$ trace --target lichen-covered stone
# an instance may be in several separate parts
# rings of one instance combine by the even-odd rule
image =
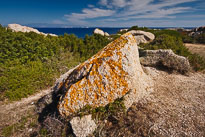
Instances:
[[[93,119],[92,121],[92,116],[90,115],[88,115],[81,118],[79,117],[75,117],[70,121],[71,127],[72,125],[73,132],[76,136],[77,137],[85,137],[89,135],[90,134],[92,134],[97,127],[97,126],[94,121]]]
[[[170,49],[166,50],[161,49],[159,50],[140,50],[140,60],[141,64],[145,66],[158,67],[158,66],[163,67],[163,66],[171,70],[175,70],[182,73],[186,73],[189,72],[190,68],[190,65],[188,59],[182,56],[177,55],[171,50]]]
[[[128,107],[135,101],[143,96],[148,93],[151,84],[147,84],[149,79],[144,73],[142,69],[139,61],[139,57],[138,48],[135,38],[130,33],[126,33],[116,40],[109,44],[90,59],[76,67],[71,73],[57,83],[56,90],[61,90],[62,93],[66,93],[61,97],[58,107],[60,114],[64,116],[69,116],[85,106],[88,105],[94,108],[100,106],[104,106],[110,103],[114,102],[114,100],[118,98],[125,97],[125,106]]]

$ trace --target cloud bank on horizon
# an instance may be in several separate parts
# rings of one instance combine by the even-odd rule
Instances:
[[[70,24],[81,25],[85,25],[90,26],[100,24],[103,26],[128,26],[136,24],[140,24],[146,26],[157,26],[157,24],[160,26],[171,26],[169,25],[175,26],[175,21],[183,23],[184,22],[192,22],[192,18],[187,18],[187,14],[188,15],[197,10],[197,8],[193,7],[190,3],[196,2],[200,0],[99,0],[96,5],[88,5],[87,8],[82,9],[81,12],[76,12],[63,15]],[[186,20],[177,20],[180,14]],[[205,15],[197,15],[200,16],[205,18]]]

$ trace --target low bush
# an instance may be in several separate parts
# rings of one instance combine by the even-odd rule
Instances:
[[[174,50],[172,51],[178,55],[183,56],[188,58],[191,65],[195,71],[197,71],[205,69],[205,60],[204,62],[203,58],[196,54],[192,54],[183,44],[182,38],[166,34],[162,34],[158,36],[157,37],[153,42],[152,42],[148,44],[140,44],[142,45],[139,45],[145,49],[151,50],[164,49],[169,49]]]
[[[1,26],[0,27],[0,94],[0,99],[2,100],[6,98],[10,100],[18,100],[22,98],[32,94],[38,91],[49,87],[54,84],[55,79],[65,72],[69,69],[84,61],[96,53],[110,42],[107,38],[100,35],[94,35],[90,36],[86,35],[84,39],[77,38],[75,35],[71,35],[65,34],[62,36],[55,37],[49,36],[45,36],[41,35],[31,32],[30,33],[14,32]]]

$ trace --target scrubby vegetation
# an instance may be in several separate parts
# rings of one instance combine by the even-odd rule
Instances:
[[[65,72],[72,67],[76,66],[76,65],[92,56],[102,48],[109,43],[108,39],[102,36],[98,35],[87,36],[83,39],[78,38],[74,35],[70,35],[66,34],[63,36],[55,37],[49,36],[45,37],[45,36],[34,33],[29,33],[13,32],[1,26],[0,27],[0,94],[0,100],[7,98],[10,100],[17,100],[32,94],[39,90],[44,89],[54,84],[55,79],[59,77],[59,75]]]
[[[125,108],[126,110],[123,100],[123,98],[118,98],[120,99],[116,99],[113,103],[110,103],[104,107],[102,107],[92,108],[91,106],[87,105],[83,108],[78,111],[80,112],[77,112],[77,115],[81,117],[85,115],[92,114],[93,119],[98,120],[104,120],[117,115],[121,112],[121,113],[125,112]]]
[[[40,90],[44,89],[53,85],[56,78],[57,78],[69,69],[84,61],[96,53],[110,42],[110,40],[100,35],[94,35],[90,36],[86,35],[84,39],[78,38],[74,35],[65,34],[62,36],[55,37],[49,36],[45,37],[45,36],[34,33],[29,33],[13,32],[1,26],[0,27],[0,101],[6,98],[10,100],[17,100],[32,94]],[[191,54],[183,44],[183,40],[187,39],[189,41],[190,37],[186,38],[178,32],[171,30],[155,30],[143,27],[132,26],[129,30],[142,30],[146,31],[151,32],[155,34],[156,38],[152,43],[144,45],[140,45],[147,49],[172,49],[176,54],[188,57],[195,71],[196,70],[201,70],[205,68],[205,61],[199,56],[195,54]],[[195,38],[203,42],[204,38],[204,35]],[[121,35],[117,34],[111,36],[112,40],[117,38]],[[119,33],[122,34],[126,32],[126,31]]]
[[[192,38],[187,35],[181,33],[174,30],[157,30],[151,29],[144,27],[133,26],[127,31],[132,30],[141,30],[153,33],[155,36],[156,37],[154,41],[148,44],[141,44],[140,46],[144,48],[145,49],[149,50],[166,49],[172,49],[174,53],[188,58],[190,63],[195,71],[205,70],[205,59],[202,58],[202,57],[197,54],[193,54],[185,47],[183,43],[185,42],[185,37],[186,35],[186,39],[189,40]],[[203,43],[204,38],[201,38],[204,36],[200,35],[196,37],[195,36],[195,40],[201,43]]]
[[[205,44],[205,33],[200,34],[195,36],[190,36],[186,34],[182,34],[182,38],[184,43],[192,43]]]
[[[181,37],[169,35],[170,34],[161,34],[152,42],[148,44],[141,44],[140,46],[146,49],[154,50],[161,49],[172,49],[173,52],[177,54],[188,58],[191,65],[195,71],[197,71],[205,69],[205,60],[203,58],[196,54],[192,54],[184,45]]]

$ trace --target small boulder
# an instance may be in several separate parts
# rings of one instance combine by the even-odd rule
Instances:
[[[110,36],[106,31],[104,34],[104,36],[108,36],[106,37]]]
[[[120,31],[118,32],[128,31],[128,29],[120,29]]]
[[[97,127],[97,126],[94,121],[93,119],[92,121],[92,116],[90,115],[88,115],[81,118],[79,117],[75,117],[70,121],[71,127],[72,125],[73,132],[76,136],[77,137],[85,137],[89,135],[90,134],[92,134]]]
[[[104,31],[100,29],[96,28],[94,31],[94,34],[98,34],[104,36]]]
[[[103,31],[103,30],[96,28],[93,33],[96,34],[97,34],[104,36],[108,36],[106,37],[111,36],[106,32]]]
[[[189,72],[190,68],[190,65],[188,59],[182,56],[176,55],[173,51],[169,49],[170,50],[165,50],[159,49],[161,50],[140,50],[140,63],[145,66],[158,67],[165,67],[169,69],[170,70],[175,70],[181,73],[185,73]]]
[[[152,34],[152,33],[139,30],[133,30],[129,31],[135,38],[138,44],[143,43],[147,43],[153,41],[155,38],[154,34]]]

